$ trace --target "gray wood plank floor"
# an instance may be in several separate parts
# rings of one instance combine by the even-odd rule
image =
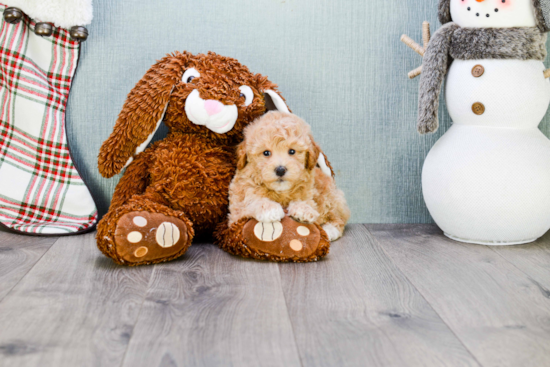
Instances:
[[[539,268],[531,271],[540,277],[536,280],[506,259],[506,255],[521,266],[526,267],[533,263],[530,252],[520,246],[502,249],[455,242],[442,236],[438,227],[423,225],[405,225],[399,226],[373,225],[367,227],[385,252],[431,305],[468,349],[483,366],[550,366],[550,293],[549,274],[543,275]],[[543,257],[550,245],[550,239],[547,235],[535,245],[528,245]]]
[[[462,244],[446,239],[437,227],[428,225],[355,225],[348,226],[345,237],[334,244],[327,259],[313,264],[276,264],[245,260],[231,256],[210,244],[196,244],[179,260],[149,267],[129,268],[116,265],[97,251],[93,234],[64,238],[36,238],[0,232],[0,366],[350,366],[550,366],[550,235],[531,245],[496,248]]]

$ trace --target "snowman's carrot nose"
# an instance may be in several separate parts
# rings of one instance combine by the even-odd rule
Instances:
[[[475,0],[478,2],[482,2],[486,0],[484,0]]]

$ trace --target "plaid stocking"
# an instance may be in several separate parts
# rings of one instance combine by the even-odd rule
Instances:
[[[54,27],[53,35],[42,38],[34,33],[35,21],[24,15],[23,20],[16,24],[10,24],[1,18],[0,35],[0,224],[17,231],[32,234],[73,234],[91,229],[96,222],[97,212],[93,199],[73,163],[70,155],[65,128],[65,112],[71,84],[79,59],[79,43],[71,39],[66,29]],[[4,11],[7,6],[0,4],[0,13]]]

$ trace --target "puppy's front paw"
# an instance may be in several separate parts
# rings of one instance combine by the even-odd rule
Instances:
[[[342,230],[341,232],[335,225],[328,223],[322,226],[322,227],[325,232],[326,232],[328,237],[329,237],[329,241],[333,242],[340,238],[343,234]]]
[[[273,202],[268,202],[270,203],[263,204],[262,207],[254,218],[260,222],[268,223],[277,222],[284,218],[285,213],[282,207],[279,203]]]
[[[314,223],[318,218],[320,214],[313,208],[305,202],[294,202],[289,205],[288,210],[290,216],[298,221],[308,223]]]

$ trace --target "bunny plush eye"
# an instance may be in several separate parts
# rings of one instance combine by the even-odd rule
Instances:
[[[185,71],[182,78],[183,83],[189,83],[195,78],[196,78],[200,77],[200,73],[194,68],[190,68]]]
[[[240,97],[244,97],[245,99],[245,101],[244,106],[248,106],[252,103],[254,96],[254,94],[252,90],[249,86],[240,86],[239,89],[241,93],[240,92]]]

